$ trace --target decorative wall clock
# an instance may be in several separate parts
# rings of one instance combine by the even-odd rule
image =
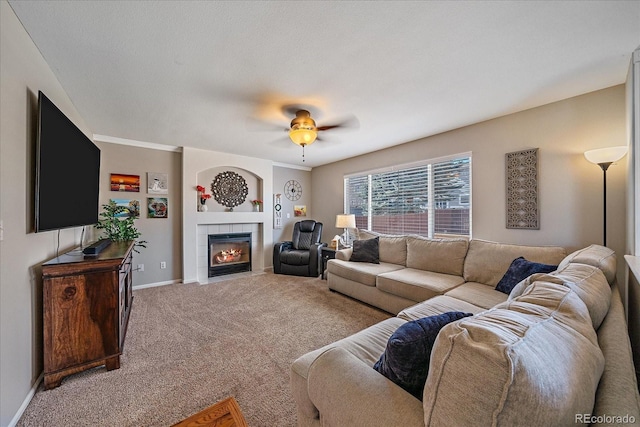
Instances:
[[[211,189],[214,199],[220,204],[227,207],[232,208],[241,204],[245,201],[248,194],[248,187],[244,178],[240,175],[231,171],[226,171],[218,174],[214,179],[211,185]]]
[[[295,180],[289,180],[284,187],[286,197],[293,202],[301,198],[302,192],[302,188],[299,182]]]

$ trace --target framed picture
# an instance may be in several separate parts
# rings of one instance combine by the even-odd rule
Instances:
[[[148,218],[168,218],[168,198],[147,198],[148,214]]]
[[[111,191],[132,192],[140,192],[140,175],[132,175],[115,173],[111,173],[110,178]]]
[[[168,173],[147,172],[147,192],[150,194],[168,194]]]
[[[297,217],[306,217],[307,215],[307,210],[306,205],[295,205],[294,208],[294,216]]]
[[[140,203],[138,200],[120,199],[112,199],[118,207],[119,206],[126,208],[124,211],[116,215],[116,217],[121,218],[129,218],[127,217],[136,218],[140,218]]]

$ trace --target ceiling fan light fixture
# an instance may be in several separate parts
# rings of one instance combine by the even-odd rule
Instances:
[[[289,130],[289,135],[290,139],[296,144],[304,147],[304,146],[312,144],[316,140],[317,136],[317,132],[315,129],[299,128]]]

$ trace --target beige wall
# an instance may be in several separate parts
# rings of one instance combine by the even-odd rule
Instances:
[[[273,178],[274,182],[273,189],[274,194],[281,193],[282,217],[282,229],[273,229],[273,242],[290,241],[292,237],[293,227],[297,221],[308,219],[314,219],[311,201],[312,199],[311,192],[312,188],[311,183],[311,172],[306,170],[302,170],[285,167],[274,166],[273,171]],[[303,190],[300,199],[292,201],[287,198],[284,193],[284,186],[290,180],[295,180],[299,182]],[[294,217],[294,205],[303,205],[307,207],[307,217]],[[326,241],[327,234],[323,232],[323,241]],[[272,267],[272,261],[268,264]]]
[[[595,243],[602,244],[602,169],[585,161],[584,150],[625,144],[625,90],[623,85],[606,89],[419,140],[365,155],[312,169],[312,201],[315,216],[330,226],[337,213],[343,212],[343,175],[350,173],[464,152],[472,152],[472,238],[537,245],[560,245],[572,249]],[[505,154],[510,152],[539,147],[539,187],[541,226],[539,231],[505,229]],[[625,252],[625,197],[626,161],[610,167],[607,175],[608,245],[621,255]],[[339,233],[338,229],[330,228],[324,234]]]
[[[3,223],[3,239],[0,244],[0,425],[5,426],[11,422],[30,392],[42,370],[42,314],[40,264],[55,256],[59,233],[54,231],[33,234],[34,201],[34,157],[38,90],[43,91],[88,137],[93,136],[51,70],[5,0],[0,0],[0,218]],[[80,244],[81,228],[60,230],[59,239],[60,251]]]
[[[182,186],[181,153],[102,142],[95,142],[101,150],[100,204],[106,204],[111,199],[139,200],[141,213],[140,218],[135,220],[135,225],[142,234],[140,239],[147,241],[147,248],[139,248],[139,253],[134,253],[133,262],[134,270],[140,264],[144,264],[144,271],[133,271],[134,286],[172,283],[182,279],[181,234],[182,202]],[[140,193],[110,191],[110,173],[119,173],[139,175],[141,179]],[[168,173],[168,195],[147,194],[147,172]],[[148,218],[147,199],[152,197],[163,197],[168,199],[168,218]],[[166,262],[166,269],[160,269],[160,262]]]

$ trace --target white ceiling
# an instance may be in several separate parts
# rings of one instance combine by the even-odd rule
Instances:
[[[358,155],[518,111],[619,84],[625,81],[631,54],[640,44],[640,1],[503,1],[355,2],[263,1],[9,1],[12,7],[94,134],[139,141],[215,150],[311,167]],[[306,148],[306,162],[302,164],[302,149],[287,140],[285,129],[292,117],[284,117],[281,106],[292,104],[309,105],[319,126],[354,115],[360,124],[356,129],[322,133],[324,139]],[[261,130],[251,118],[274,122],[274,130]]]

